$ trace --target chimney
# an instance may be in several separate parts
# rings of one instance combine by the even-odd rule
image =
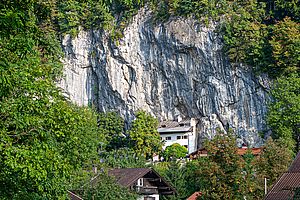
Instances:
[[[197,130],[196,131],[198,120],[194,118],[191,118],[190,122],[190,126],[191,126],[193,130],[193,134],[196,134]]]

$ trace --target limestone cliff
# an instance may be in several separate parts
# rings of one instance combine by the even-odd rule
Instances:
[[[65,68],[65,78],[61,81],[60,85],[66,92],[70,99],[80,105],[95,105],[99,111],[116,110],[130,120],[134,111],[141,109],[148,111],[162,120],[173,120],[179,115],[186,117],[195,117],[200,119],[200,137],[212,137],[214,133],[213,128],[218,127],[226,130],[230,127],[237,131],[240,138],[252,145],[258,145],[260,141],[257,132],[265,129],[264,119],[266,112],[266,102],[268,97],[265,90],[268,86],[268,80],[261,77],[257,77],[246,67],[232,67],[222,51],[222,44],[220,39],[214,31],[215,27],[212,24],[209,28],[192,19],[178,18],[173,18],[164,23],[154,24],[150,11],[141,10],[132,20],[124,32],[124,36],[118,43],[112,42],[106,34],[97,30],[81,31],[76,38],[64,37],[62,43],[65,54],[64,64]]]

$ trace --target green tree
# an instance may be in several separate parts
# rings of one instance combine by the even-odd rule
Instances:
[[[186,147],[179,145],[181,144],[175,143],[167,147],[166,148],[162,153],[162,156],[167,160],[183,158],[187,155],[188,151]]]
[[[287,16],[292,18],[297,21],[299,21],[300,19],[299,1],[295,0],[291,0],[287,1],[283,0],[261,0],[265,2],[266,2],[266,13],[267,11],[266,19],[275,21],[276,19],[277,21],[281,20]]]
[[[244,154],[242,158],[243,160],[243,169],[242,174],[243,172],[243,181],[241,184],[242,190],[242,194],[245,200],[246,199],[250,199],[248,200],[257,199],[262,199],[264,194],[264,191],[263,184],[257,179],[256,172],[255,158],[250,149],[248,149],[246,153],[247,154]]]
[[[48,16],[36,11],[36,1],[29,0],[27,1],[6,1],[0,4],[0,92],[0,195],[0,199],[66,199],[66,187],[72,174],[97,159],[97,143],[102,140],[101,136],[98,132],[96,114],[87,108],[80,108],[67,101],[56,86],[55,82],[61,73],[62,66],[60,61],[61,51],[58,40],[51,27],[40,27]]]
[[[182,163],[174,160],[170,162],[169,162],[165,171],[163,175],[169,183],[170,182],[176,189],[178,194],[167,197],[165,198],[168,199],[172,200],[179,199],[187,199],[186,190],[185,184],[187,183],[187,172],[185,166],[182,165]]]
[[[119,149],[108,151],[104,151],[100,153],[100,158],[104,165],[110,168],[141,168],[145,167],[146,163],[145,157],[138,154],[134,151],[132,149],[126,148],[119,148]]]
[[[260,156],[256,158],[255,165],[256,165],[257,177],[261,180],[261,184],[263,184],[263,179],[266,178],[268,179],[268,183],[269,189],[272,185],[280,175],[286,171],[291,162],[291,153],[287,150],[287,146],[279,140],[280,141],[275,141],[271,138],[269,138],[266,142],[263,148],[263,150]]]
[[[143,111],[140,111],[136,113],[136,118],[132,123],[131,129],[129,131],[130,147],[139,154],[144,156],[148,158],[152,158],[153,154],[157,154],[161,151],[162,147],[162,142],[161,142],[159,133],[157,131],[158,126],[158,122],[156,118],[155,118]]]
[[[292,200],[299,200],[300,198],[300,188],[299,187],[294,190],[294,195]]]
[[[212,141],[206,141],[205,147],[208,152],[208,161],[205,165],[203,170],[200,172],[206,181],[206,187],[203,192],[203,199],[239,199],[243,198],[241,182],[243,181],[242,168],[243,170],[243,164],[241,158],[237,153],[236,138],[231,134],[226,134],[218,132]]]
[[[177,194],[176,195],[168,196],[164,196],[163,199],[173,200],[182,199],[186,199],[192,194],[196,191],[199,191],[199,187],[201,180],[196,175],[196,171],[197,171],[202,168],[203,164],[201,161],[205,160],[205,158],[203,159],[184,163],[173,160],[169,162],[164,162],[158,163],[154,165],[154,169],[160,173],[166,180],[174,186],[177,192]]]
[[[274,25],[271,30],[272,32],[272,36],[269,42],[271,46],[272,50],[272,61],[271,65],[272,73],[279,74],[279,75],[284,74],[289,74],[295,72],[299,72],[300,68],[299,69],[300,63],[300,24],[293,21],[287,17],[281,21]]]
[[[288,77],[282,77],[277,79],[271,91],[273,99],[269,105],[269,110],[267,118],[267,122],[272,129],[272,136],[276,139],[281,138],[281,140],[285,142],[290,150],[294,150],[295,152],[299,152],[300,132],[300,80],[299,75],[293,74]],[[296,143],[296,148],[294,147]]]
[[[103,174],[98,175],[96,179],[94,181],[90,181],[88,180],[84,186],[85,187],[81,187],[81,196],[83,199],[92,200],[136,200],[138,196],[138,195],[132,192],[127,188],[125,188],[117,184],[113,178],[103,173]]]
[[[115,112],[107,112],[105,113],[99,113],[98,116],[98,124],[99,128],[105,137],[107,142],[107,144],[106,149],[109,150],[113,149],[117,149],[125,145],[124,143],[125,143],[126,138],[124,134],[123,135],[124,127],[124,120]]]

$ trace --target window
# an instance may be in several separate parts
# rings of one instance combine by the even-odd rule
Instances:
[[[177,136],[177,139],[181,139],[181,136]]]
[[[167,137],[166,136],[166,140],[171,140],[171,136]]]
[[[137,182],[137,186],[143,186],[143,178],[139,178]]]
[[[183,139],[188,139],[188,137],[189,136],[185,135],[184,134]]]
[[[188,146],[186,145],[182,145],[185,147],[188,149]]]

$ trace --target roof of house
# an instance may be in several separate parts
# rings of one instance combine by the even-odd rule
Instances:
[[[193,152],[188,155],[188,157],[189,157],[193,159],[198,157],[199,156],[203,155],[207,155],[208,153],[206,149],[204,148],[200,148]],[[260,154],[262,150],[262,148],[249,148],[250,152],[251,150],[252,154],[256,156]],[[247,153],[248,149],[248,148],[239,148],[237,151],[237,152],[239,155],[243,155]]]
[[[149,175],[156,177],[157,177],[156,183],[158,186],[159,191],[163,194],[169,195],[170,194],[176,194],[176,189],[172,186],[162,177],[154,170],[150,168],[119,168],[117,169],[112,169],[108,171],[108,175],[113,177],[115,178],[117,183],[125,187],[129,187],[136,183],[139,178],[143,178],[144,176],[148,176],[149,178]]]
[[[207,155],[207,150],[204,148],[200,148],[195,151],[189,154],[188,157],[197,157],[197,155],[203,154]]]
[[[300,187],[300,151],[298,154],[291,165],[288,171],[282,175],[281,175],[277,181],[270,190],[265,198],[265,200],[286,200],[291,199],[294,195],[294,191],[295,189]]]
[[[183,120],[179,122],[177,121],[164,121],[160,122],[160,124],[158,130],[159,133],[166,133],[183,132],[189,132],[193,129],[192,128],[190,124],[190,120]]]
[[[249,148],[250,152],[251,151],[253,155],[259,155],[261,153],[262,149],[263,148]],[[238,154],[241,155],[243,155],[247,153],[248,149],[248,148],[239,148],[238,150]]]
[[[180,122],[176,121],[161,121],[159,125],[159,128],[167,127],[168,128],[173,128],[181,126],[190,126],[190,120],[188,119],[184,119],[186,120],[181,120]]]
[[[82,198],[73,192],[69,191],[67,191],[69,196],[71,200],[84,200]]]
[[[300,173],[300,153],[299,151],[296,157],[290,167],[288,171],[291,172],[296,172]]]
[[[160,133],[177,133],[184,132],[188,132],[192,131],[192,127],[176,127],[174,128],[159,128],[156,130]]]
[[[187,200],[197,200],[198,197],[203,195],[202,194],[201,192],[196,192],[192,194]]]
[[[122,168],[118,169],[112,169],[108,171],[108,175],[111,176],[115,177],[117,183],[125,187],[129,187],[131,185],[146,174],[152,170],[153,169],[147,168]]]

